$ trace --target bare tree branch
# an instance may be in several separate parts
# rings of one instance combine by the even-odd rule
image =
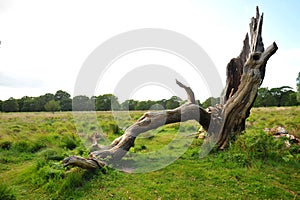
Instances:
[[[140,134],[149,130],[155,129],[166,124],[181,122],[189,120],[195,120],[201,124],[204,129],[208,131],[209,136],[217,140],[218,149],[224,149],[227,145],[233,135],[242,133],[245,129],[245,123],[250,113],[250,111],[256,98],[258,89],[264,78],[266,65],[271,56],[276,52],[278,48],[275,42],[265,50],[262,38],[262,34],[263,14],[260,14],[257,6],[256,11],[256,16],[251,19],[250,26],[250,41],[247,33],[245,37],[242,50],[240,54],[237,58],[231,59],[227,66],[227,76],[226,85],[222,93],[221,104],[211,107],[207,111],[196,104],[194,94],[191,88],[176,80],[176,83],[186,91],[188,102],[175,109],[157,112],[146,112],[132,125],[126,129],[124,134],[116,139],[108,146],[99,146],[94,138],[93,141],[93,147],[97,150],[90,153],[90,158],[87,159],[75,156],[72,156],[63,160],[64,166],[78,166],[85,169],[102,168],[105,164],[104,159],[108,162],[121,159],[129,150],[134,144],[135,140]]]
[[[188,102],[194,104],[196,104],[195,97],[194,98],[194,93],[191,88],[186,86],[180,82],[176,79],[176,83],[181,87],[184,88],[187,94],[188,98]]]
[[[152,112],[147,112],[142,115],[135,123],[126,129],[124,134],[116,139],[108,146],[100,146],[94,143],[93,147],[99,150],[91,152],[89,156],[91,159],[85,159],[80,157],[72,156],[63,160],[65,166],[71,165],[74,166],[78,166],[86,169],[103,167],[106,164],[101,160],[108,159],[111,161],[120,160],[129,150],[134,144],[135,139],[137,138],[139,134],[143,133],[149,130],[155,129],[159,127],[167,124],[179,122],[183,122],[189,120],[195,120],[201,124],[205,129],[208,129],[210,121],[211,114],[206,111],[206,110],[195,104],[194,94],[190,87],[188,87],[176,80],[176,82],[180,87],[184,88],[187,94],[189,101],[177,108],[171,110]],[[99,161],[98,165],[94,161]]]

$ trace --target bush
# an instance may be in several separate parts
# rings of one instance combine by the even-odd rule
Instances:
[[[118,134],[119,132],[119,128],[117,124],[113,123],[109,123],[109,130],[113,133]]]
[[[48,149],[42,152],[42,156],[44,157],[46,161],[54,160],[55,161],[59,161],[64,159],[64,155],[63,155],[59,152],[53,149]]]
[[[35,142],[31,144],[30,148],[30,152],[33,153],[37,152],[43,148],[47,147],[46,146],[46,145],[40,142]]]
[[[26,141],[21,141],[14,143],[13,148],[13,149],[17,151],[22,152],[34,153],[45,147],[46,147],[46,145],[41,143],[42,142],[35,142],[31,143]]]
[[[64,180],[61,186],[59,193],[64,195],[73,193],[74,190],[79,187],[83,186],[84,182],[80,173],[75,173],[75,172],[67,175],[67,176]]]
[[[4,150],[9,150],[11,148],[12,144],[12,142],[10,141],[5,141],[0,143],[0,148]]]
[[[0,183],[0,199],[3,200],[15,200],[16,198],[15,194],[14,193],[11,188],[10,188],[6,185],[2,183]]]
[[[14,143],[13,147],[14,149],[15,150],[21,152],[30,152],[30,143],[26,141],[21,141]]]
[[[75,149],[78,145],[78,143],[74,135],[69,133],[65,133],[67,134],[64,134],[62,139],[62,143],[61,147],[64,147],[70,150],[71,150]]]
[[[47,188],[48,182],[49,184],[51,180],[53,183],[54,179],[56,181],[62,180],[63,176],[63,166],[59,163],[51,162],[47,162],[43,160],[41,160],[36,163],[36,173],[34,173],[31,179],[33,184],[40,186],[42,185]]]
[[[284,140],[280,139],[274,139],[274,137],[269,135],[262,131],[252,130],[254,131],[248,131],[241,135],[237,137],[236,141],[230,145],[229,151],[226,154],[225,160],[229,160],[232,161],[240,166],[245,167],[249,167],[255,165],[259,165],[262,163],[268,162],[291,161],[291,154],[289,150],[284,143]]]

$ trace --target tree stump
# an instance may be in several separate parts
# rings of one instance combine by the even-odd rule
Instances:
[[[221,103],[206,110],[196,104],[193,92],[191,88],[176,80],[176,83],[186,91],[189,100],[184,104],[177,108],[163,112],[147,112],[132,125],[126,129],[124,134],[113,141],[109,146],[101,147],[95,143],[92,147],[98,150],[91,152],[89,158],[84,158],[73,156],[63,159],[64,166],[76,166],[87,169],[102,168],[106,164],[104,160],[109,162],[121,160],[133,145],[135,140],[138,135],[149,130],[155,129],[166,124],[181,122],[189,120],[196,120],[208,133],[209,137],[213,137],[216,142],[217,147],[222,150],[227,146],[231,138],[236,135],[242,133],[245,129],[245,123],[250,113],[250,111],[256,98],[258,89],[264,79],[266,64],[270,57],[276,52],[278,48],[275,42],[265,50],[261,34],[262,34],[263,14],[260,14],[257,6],[256,11],[256,17],[251,18],[250,27],[250,40],[247,32],[243,45],[242,51],[238,57],[231,59],[227,66],[227,78],[226,85],[221,96]]]

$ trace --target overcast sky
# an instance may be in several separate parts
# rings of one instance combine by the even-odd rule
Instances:
[[[300,1],[295,0],[277,1],[239,1],[229,0],[225,1],[175,0],[153,0],[149,1],[139,0],[112,0],[108,1],[58,0],[0,0],[0,99],[5,100],[10,97],[19,98],[26,96],[37,96],[47,93],[54,93],[61,88],[73,95],[75,82],[81,68],[86,59],[99,45],[113,37],[124,32],[144,28],[160,28],[174,31],[184,35],[194,41],[204,49],[214,63],[224,84],[225,80],[225,68],[230,59],[238,55],[242,47],[242,42],[249,29],[248,25],[251,17],[255,15],[255,6],[259,6],[264,15],[263,36],[265,48],[275,40],[280,50],[269,60],[263,86],[271,88],[286,85],[295,88],[297,75],[300,70]],[[114,92],[114,88],[126,73],[126,70],[117,70],[122,66],[129,71],[134,67],[150,64],[163,64],[176,70],[181,61],[175,56],[164,55],[164,52],[138,52],[118,60],[99,80],[95,95]],[[168,98],[172,95],[177,95],[166,86],[157,84],[153,87],[150,83],[139,86],[130,92],[132,98],[140,99],[157,99]],[[196,93],[196,98],[202,101],[211,95],[201,76],[195,78],[195,74],[187,69],[182,75]]]

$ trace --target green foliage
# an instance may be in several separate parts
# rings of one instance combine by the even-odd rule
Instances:
[[[118,134],[120,130],[117,124],[112,122],[113,123],[109,123],[109,131],[111,131],[113,133]]]
[[[63,152],[57,149],[48,149],[44,150],[42,153],[41,151],[41,155],[45,161],[49,161],[51,160],[55,161],[59,161],[64,159],[64,154],[62,153]]]
[[[300,158],[297,147],[293,145],[289,149],[285,145],[285,140],[277,140],[261,131],[266,128],[282,125],[292,134],[297,135],[300,129],[300,111],[298,107],[284,108],[257,108],[251,110],[251,114],[247,122],[247,131],[236,139],[225,152],[214,149],[205,157],[199,160],[199,153],[203,140],[195,139],[184,154],[173,163],[162,169],[153,172],[136,174],[124,173],[107,167],[102,171],[89,171],[76,168],[64,168],[61,163],[62,159],[71,155],[77,155],[88,156],[88,151],[76,134],[76,129],[72,122],[72,113],[64,112],[54,115],[47,113],[3,113],[0,117],[0,179],[7,185],[4,193],[23,199],[177,199],[294,199],[295,195],[299,196],[299,176]],[[160,160],[150,153],[169,145],[165,150],[166,159],[177,151],[177,146],[172,143],[176,134],[183,135],[197,131],[199,127],[196,122],[190,121],[181,124],[172,124],[161,127],[156,130],[146,132],[136,139],[134,148],[130,148],[130,152],[148,156],[151,161],[148,166],[154,166]],[[97,112],[97,118],[101,123],[101,127],[109,139],[114,139],[122,132],[114,121],[110,112]],[[90,122],[87,116],[77,128],[82,129],[83,133],[89,131],[93,133],[98,131],[98,127]],[[143,112],[130,112],[131,119],[125,119],[126,123],[130,124],[141,116]],[[139,162],[127,155],[122,162],[130,162],[134,166],[138,166]],[[41,148],[34,149],[35,144],[42,144]],[[0,196],[2,190],[0,185]],[[1,195],[0,199],[4,199]]]
[[[60,189],[59,188],[59,193],[66,195],[67,195],[66,192],[72,194],[74,190],[75,189],[76,189],[83,186],[84,182],[83,178],[80,173],[69,173],[64,180],[62,185]]]
[[[45,144],[40,143],[36,142],[31,143],[33,142],[23,141],[19,141],[14,143],[12,149],[19,152],[23,152],[34,153],[45,147],[46,147]]]
[[[204,108],[208,108],[210,106],[214,106],[219,103],[220,103],[220,98],[219,97],[217,98],[214,97],[210,97],[202,103],[202,105]]]
[[[54,100],[54,95],[50,93],[47,93],[45,94],[35,98],[34,99],[33,111],[46,111],[45,104],[50,101],[53,100]]]
[[[3,200],[15,200],[16,198],[16,197],[12,189],[5,184],[4,183],[0,183],[0,199]]]
[[[75,96],[73,99],[72,103],[73,103],[72,107],[74,111],[86,111],[95,110],[95,99],[89,99],[89,97],[82,95],[78,95],[80,96]]]
[[[61,143],[61,147],[66,148],[70,150],[72,150],[76,148],[79,144],[78,138],[73,134],[65,133],[62,137]]]
[[[168,100],[166,102],[166,109],[173,109],[177,107],[179,107],[180,103],[180,101],[182,101],[179,97],[175,96],[173,96]]]
[[[99,95],[96,99],[96,110],[101,111],[118,110],[120,110],[120,105],[118,101],[118,99],[115,95],[111,94],[106,94],[102,95]]]
[[[60,90],[58,90],[55,94],[54,96],[55,100],[55,101],[59,102],[61,110],[64,111],[71,111],[72,109],[72,101],[70,97],[70,94],[64,91]]]
[[[75,96],[72,100],[69,93],[61,90],[58,90],[55,94],[47,93],[38,97],[31,97],[25,96],[20,99],[11,98],[5,101],[0,101],[0,112],[15,112],[19,111],[24,112],[50,111],[53,112],[58,110],[65,111],[71,111],[72,109],[75,111],[88,111],[95,110],[99,111],[122,110],[150,110],[173,109],[184,103],[179,97],[173,96],[169,99],[164,99],[156,101],[149,100],[147,101],[139,101],[131,99],[120,103],[115,95],[111,94],[105,94],[97,96],[89,97],[83,95]],[[297,92],[294,92],[290,86],[284,86],[277,88],[259,88],[257,97],[253,107],[287,106],[295,106],[300,104],[300,77],[300,71],[296,80]],[[220,98],[210,97],[201,104],[199,100],[197,100],[199,105],[205,108],[212,106],[220,102]]]
[[[155,105],[157,103],[154,101],[149,100],[147,101],[139,101],[136,106],[135,110],[150,110],[151,106]]]
[[[50,109],[51,110],[46,110],[45,106],[47,102],[55,100],[57,102],[59,102],[60,109],[63,111],[70,111],[72,108],[72,101],[69,94],[66,91],[58,90],[55,95],[51,94],[52,93],[47,93],[38,97],[31,97],[25,96],[20,99],[16,100],[18,104],[19,111],[23,112],[27,112],[46,111],[53,111]]]
[[[0,148],[4,150],[9,150],[11,148],[12,144],[12,142],[10,141],[4,141],[0,143]]]
[[[236,162],[242,166],[246,166],[249,167],[257,164],[257,161],[264,162],[278,162],[283,161],[283,157],[284,157],[290,153],[285,145],[283,140],[276,140],[271,136],[261,131],[248,131],[238,137],[234,144],[231,144],[229,155],[230,160]]]
[[[46,111],[49,111],[53,113],[56,111],[59,111],[60,110],[60,106],[59,102],[58,102],[54,100],[51,100],[44,105],[46,106],[44,106]]]
[[[135,110],[138,103],[138,101],[132,99],[124,101],[121,105],[121,109],[124,110]]]
[[[80,95],[76,96],[72,99],[70,98],[70,94],[62,90],[58,90],[55,94],[47,93],[38,97],[31,97],[25,96],[20,99],[15,99],[11,98],[5,101],[4,102],[0,101],[1,111],[8,112],[15,112],[19,111],[24,112],[31,112],[50,111],[52,112],[60,110],[63,111],[92,111],[129,110],[150,110],[172,109],[177,107],[184,103],[179,97],[173,96],[169,99],[164,99],[156,101],[151,100],[145,101],[139,101],[131,99],[127,100],[120,104],[117,97],[112,94],[105,94],[97,96],[88,97],[84,95]]]
[[[292,88],[288,86],[281,86],[283,87],[275,88],[271,88],[270,90],[267,88],[259,88],[257,97],[254,103],[254,106],[257,107],[262,107],[279,106],[277,107],[284,106],[294,106],[298,105],[298,103],[296,97],[296,92],[292,91]]]
[[[27,112],[32,111],[35,103],[35,99],[32,97],[24,96],[26,97],[23,97],[20,99],[19,100],[20,111],[25,112]]]
[[[2,105],[2,111],[5,112],[15,112],[19,111],[19,106],[17,100],[13,98],[9,98],[9,99],[3,102]]]
[[[275,102],[270,93],[268,89],[269,88],[259,88],[258,91],[256,99],[254,103],[254,107],[265,107],[275,104]]]

